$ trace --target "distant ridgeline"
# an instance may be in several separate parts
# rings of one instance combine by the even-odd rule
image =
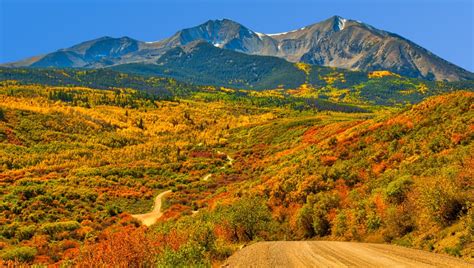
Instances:
[[[128,37],[115,38],[106,36],[80,43],[68,48],[63,48],[49,53],[10,63],[0,64],[7,67],[23,67],[86,68],[90,69],[115,68],[128,72],[138,72],[186,79],[196,83],[260,89],[269,89],[281,84],[291,88],[295,87],[305,79],[304,75],[292,71],[294,63],[302,62],[308,64],[341,68],[349,70],[371,71],[386,70],[407,77],[436,81],[453,81],[474,80],[474,74],[445,60],[431,52],[403,37],[377,28],[359,21],[334,16],[325,20],[296,30],[274,34],[267,34],[254,31],[237,22],[226,19],[220,20],[210,20],[197,26],[180,30],[168,38],[153,42],[145,42]]]
[[[236,68],[221,66],[221,73],[217,69],[195,70],[191,64],[186,71],[187,77],[163,71],[162,76],[148,75],[147,70],[152,67],[155,74],[159,65],[122,65],[119,70],[129,72],[125,73],[110,69],[66,69],[44,68],[0,68],[0,81],[12,80],[24,84],[36,84],[52,86],[86,87],[100,89],[135,89],[144,93],[146,97],[158,100],[169,100],[188,97],[197,97],[214,100],[222,98],[234,101],[257,103],[264,106],[288,106],[300,110],[309,109],[330,110],[352,112],[365,112],[368,106],[375,105],[395,106],[419,102],[427,97],[457,90],[474,91],[474,81],[456,81],[452,82],[430,81],[413,78],[408,78],[386,71],[363,72],[316,66],[300,63],[292,64],[274,57],[258,57],[281,61],[282,65],[269,65],[269,71],[260,74],[231,71]],[[220,73],[210,79],[212,73]],[[230,50],[224,53],[235,53]],[[245,66],[245,62],[237,65]],[[237,57],[233,59],[240,59],[245,57]]]

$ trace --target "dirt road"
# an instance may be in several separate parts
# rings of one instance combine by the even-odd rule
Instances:
[[[163,214],[161,211],[162,202],[162,198],[167,194],[171,192],[171,190],[169,190],[159,194],[155,199],[154,207],[153,208],[151,212],[144,214],[135,214],[131,216],[135,218],[142,222],[143,225],[149,226],[153,225]],[[232,166],[234,159],[232,158],[228,155],[222,152],[218,151],[219,154],[224,154],[226,157],[227,161],[227,165]],[[205,175],[202,179],[204,181],[208,181],[211,177],[214,174],[210,173]],[[192,214],[194,215],[199,211],[192,211]],[[225,165],[220,168],[224,169]]]
[[[390,245],[344,242],[322,241],[298,241],[290,242],[283,241],[279,242],[261,242],[248,246],[237,252],[228,259],[223,267],[470,267],[474,267],[474,263],[469,263],[449,256],[395,246]]]
[[[234,165],[233,164],[234,159],[227,154],[225,154],[225,153],[221,151],[217,151],[218,155],[219,154],[225,155],[227,160],[227,164],[230,166]],[[222,169],[226,168],[225,167],[225,165],[220,168]]]
[[[142,224],[147,225],[145,226],[150,226],[155,223],[161,217],[163,213],[161,211],[162,202],[162,198],[167,194],[171,192],[171,190],[169,190],[159,194],[155,199],[154,207],[153,208],[151,212],[144,214],[136,214],[131,216],[135,218],[142,222]]]

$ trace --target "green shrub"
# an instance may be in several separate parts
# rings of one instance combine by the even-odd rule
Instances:
[[[458,246],[454,247],[448,247],[444,248],[444,250],[447,254],[452,255],[457,257],[461,256],[461,248]]]
[[[16,231],[19,227],[19,224],[14,222],[14,223],[8,225],[6,224],[0,225],[0,236],[5,238],[10,239],[14,237],[16,233]]]
[[[34,258],[37,253],[36,249],[32,247],[16,247],[14,248],[6,249],[1,256],[3,260],[10,260],[14,261],[15,260],[23,262],[29,262],[33,261]]]
[[[382,222],[380,217],[377,215],[373,213],[372,213],[367,216],[366,226],[369,231],[374,231],[378,229],[381,225]]]
[[[337,236],[343,236],[344,234],[348,229],[347,220],[347,216],[345,211],[339,211],[335,219],[335,221],[333,227],[333,234],[335,234]]]
[[[115,216],[121,213],[122,211],[123,210],[119,207],[115,205],[107,205],[106,207],[107,213],[111,216]]]
[[[29,199],[34,198],[34,197],[43,195],[45,192],[44,187],[40,186],[27,186],[25,187],[18,187],[18,189],[15,189],[14,192],[16,194],[22,195],[25,199]]]
[[[252,240],[263,231],[268,231],[270,228],[272,217],[269,209],[261,198],[248,197],[246,198],[242,198],[231,206],[227,208],[227,211],[229,222],[239,240],[243,241],[248,240]]]
[[[73,231],[79,228],[80,228],[80,223],[76,221],[68,221],[66,222],[62,222],[46,223],[41,226],[40,229],[43,233],[51,235],[64,231]]]
[[[473,236],[474,239],[474,204],[473,206],[470,202],[469,207],[469,209],[467,215],[467,219],[468,229],[469,233]]]
[[[158,267],[209,267],[210,265],[209,261],[206,257],[205,252],[206,254],[205,248],[195,242],[191,242],[186,244],[176,251],[168,248],[164,250],[164,251],[159,257],[158,263]]]
[[[194,227],[190,236],[190,241],[194,241],[204,248],[207,251],[211,251],[215,249],[215,245],[216,237],[214,233],[212,227],[213,227],[211,224],[207,223],[201,223]]]
[[[409,234],[403,237],[393,240],[392,243],[400,246],[407,247],[413,247],[413,239],[411,235]]]
[[[316,236],[317,236],[321,237],[329,234],[331,228],[329,220],[327,218],[327,211],[324,209],[320,207],[317,206],[313,208],[313,215],[312,219],[313,221],[312,225],[315,237]]]
[[[413,231],[414,227],[414,223],[412,215],[407,211],[402,208],[392,206],[387,209],[386,213],[386,217],[384,221],[384,225],[385,229],[383,234],[385,241],[390,242],[395,239],[403,236],[409,233],[409,232]]]
[[[20,241],[25,240],[29,240],[35,233],[36,227],[33,225],[28,226],[20,227],[16,232],[16,236]]]
[[[427,211],[432,220],[442,226],[447,226],[457,220],[466,208],[466,196],[462,194],[458,186],[449,179],[445,178],[440,178],[435,184],[423,189],[420,201]]]
[[[386,189],[385,193],[388,200],[393,203],[399,204],[403,202],[406,197],[406,193],[409,191],[410,187],[413,183],[413,181],[410,177],[406,176],[403,176],[389,183]]]
[[[305,204],[299,211],[298,218],[298,222],[299,230],[302,236],[305,237],[311,237],[315,235],[313,225],[313,216],[312,205],[309,204]]]
[[[445,137],[444,136],[440,136],[438,135],[433,138],[428,145],[429,149],[433,152],[436,153],[448,148],[449,148],[450,141]]]
[[[338,198],[332,194],[324,193],[319,193],[316,195],[312,195],[308,196],[306,203],[300,211],[298,219],[299,228],[303,232],[305,236],[324,236],[329,234],[331,228],[330,223],[327,217],[329,210],[337,207],[338,202]]]
[[[220,260],[224,260],[226,259],[232,255],[234,251],[232,247],[224,243],[220,243],[218,244],[217,244],[212,252],[211,252],[213,260],[214,259]]]

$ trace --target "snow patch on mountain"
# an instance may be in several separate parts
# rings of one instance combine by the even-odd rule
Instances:
[[[263,38],[261,37],[267,36],[267,35],[263,33],[255,32],[256,35],[261,39]]]
[[[221,48],[225,45],[224,42],[219,41],[215,41],[211,43],[216,47]]]
[[[337,16],[335,20],[334,26],[333,26],[335,31],[339,31],[343,30],[347,21],[348,20]]]
[[[307,27],[303,27],[299,29],[286,32],[277,33],[269,34],[265,34],[268,36],[277,36],[286,34],[296,32],[302,30],[303,30]]]

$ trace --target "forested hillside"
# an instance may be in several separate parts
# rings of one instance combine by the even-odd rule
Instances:
[[[472,80],[454,82],[432,81],[405,77],[388,71],[380,71],[366,72],[326,67],[301,63],[291,63],[279,58],[266,56],[252,56],[225,49],[220,49],[210,44],[201,42],[195,42],[183,47],[175,48],[167,52],[152,64],[139,63],[119,65],[111,68],[118,71],[153,76],[164,76],[199,85],[212,85],[240,89],[266,90],[273,89],[296,90],[302,94],[332,99],[338,101],[357,101],[385,105],[391,105],[409,102],[418,102],[427,97],[457,89],[474,90],[474,84]]]
[[[94,242],[102,237],[104,231],[122,226],[137,227],[139,222],[126,215],[148,211],[151,206],[153,196],[165,189],[181,189],[190,185],[199,196],[207,196],[227,181],[218,184],[200,181],[201,176],[224,165],[226,160],[216,150],[226,145],[231,129],[273,119],[288,112],[215,102],[211,103],[188,101],[170,102],[166,101],[158,102],[137,96],[133,92],[97,90],[85,88],[46,88],[39,86],[22,86],[7,82],[0,88],[0,136],[1,226],[0,235],[2,260],[16,259],[20,261],[53,263],[78,256],[81,245]],[[73,96],[72,100],[63,96]]]
[[[461,91],[430,98],[418,104],[395,109],[368,106],[358,107],[322,101],[308,85],[286,91],[244,91],[217,87],[181,88],[185,94],[163,99],[152,93],[158,86],[152,84],[148,94],[111,75],[101,81],[87,80],[76,71],[65,71],[64,85],[35,85],[33,81],[2,81],[0,88],[0,254],[2,261],[32,263],[105,266],[202,265],[218,264],[243,244],[258,240],[324,239],[386,242],[474,259],[473,161],[474,115],[474,92]],[[167,190],[173,190],[164,200],[164,217],[147,229],[130,215],[150,211],[154,196]],[[172,93],[177,82],[169,79],[153,81],[131,76],[144,90],[150,83],[157,83]],[[59,70],[42,70],[38,79],[59,75]],[[115,81],[95,89],[82,83],[105,83],[109,78]],[[374,73],[368,82],[386,78],[382,74]]]
[[[103,89],[126,88],[138,90],[153,96],[158,99],[171,99],[176,96],[185,96],[199,88],[188,84],[179,82],[173,79],[158,77],[144,77],[137,75],[121,73],[106,69],[91,70],[89,69],[80,70],[74,69],[59,69],[47,68],[43,69],[29,68],[31,69],[23,68],[18,69],[6,68],[0,68],[0,81],[15,81],[22,84],[29,85],[57,86],[70,87],[91,87],[97,89]]]
[[[199,63],[179,65],[172,64],[168,69],[176,72],[183,66],[186,76],[173,75],[167,71],[165,64],[160,67],[143,65],[139,64],[123,66],[117,70],[133,72],[123,73],[109,69],[85,70],[72,69],[0,68],[0,81],[12,80],[25,85],[32,85],[36,84],[52,86],[87,87],[98,89],[107,89],[128,88],[138,90],[151,96],[158,100],[169,100],[189,97],[199,93],[220,90],[232,95],[234,99],[252,95],[271,97],[275,102],[298,103],[322,102],[327,101],[334,103],[362,106],[370,105],[399,106],[416,103],[428,97],[458,90],[474,91],[474,81],[445,82],[437,81],[428,81],[403,77],[387,71],[359,72],[333,68],[321,67],[300,63],[294,65],[272,57],[258,57],[263,59],[259,62],[238,56],[238,52],[217,50],[224,55],[226,60],[234,63],[234,67],[228,67],[227,71],[222,70],[221,64],[215,63],[208,65],[201,62],[201,58],[209,58],[210,63],[215,55],[201,54],[197,55]],[[220,69],[219,75],[209,75],[213,78],[206,82],[200,81],[208,74],[216,73]],[[166,68],[159,72],[157,77],[156,68]],[[292,81],[289,83],[282,83],[282,81]]]

